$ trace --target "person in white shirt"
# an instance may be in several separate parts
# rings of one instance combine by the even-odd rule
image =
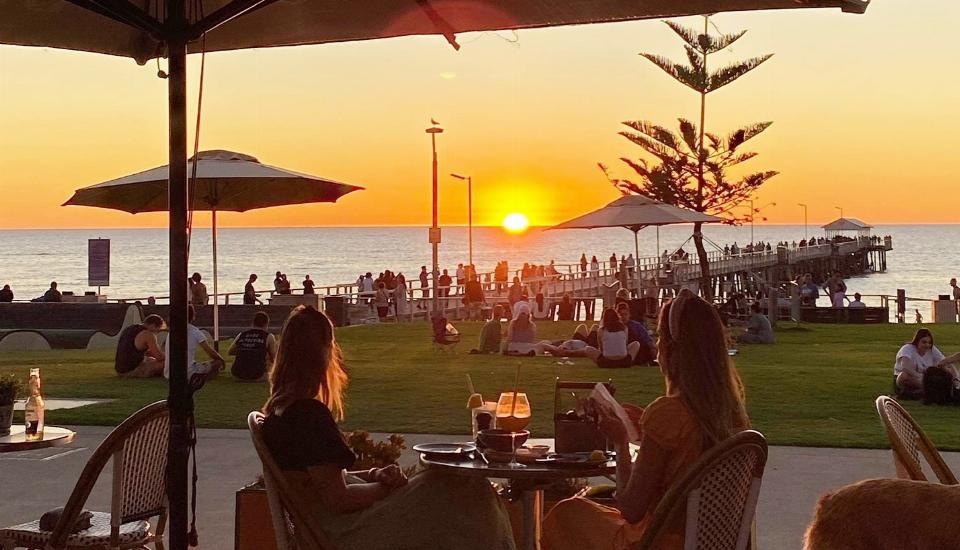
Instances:
[[[932,333],[926,327],[917,330],[912,341],[905,344],[901,347],[897,354],[894,367],[895,385],[898,395],[920,395],[923,391],[923,376],[927,369],[934,366],[946,368],[953,375],[955,386],[960,380],[960,374],[954,364],[960,361],[960,353],[947,357],[935,346]]]
[[[194,375],[202,375],[206,377],[212,377],[225,367],[225,360],[207,341],[203,332],[193,324],[195,317],[195,310],[191,304],[188,308],[187,343],[187,380],[190,381]],[[164,365],[163,376],[169,379],[170,339],[168,335],[165,344],[165,355],[167,359]],[[200,362],[196,361],[196,353],[198,347],[202,348],[211,361]]]
[[[854,300],[849,302],[847,308],[860,309],[867,307],[861,300],[861,293],[854,293]]]

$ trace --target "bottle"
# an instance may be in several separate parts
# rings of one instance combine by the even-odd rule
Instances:
[[[30,372],[29,385],[30,394],[25,404],[25,436],[28,441],[35,441],[43,438],[44,418],[45,406],[41,393],[40,368],[31,368]]]

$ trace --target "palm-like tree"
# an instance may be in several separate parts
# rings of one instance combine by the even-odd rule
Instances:
[[[741,151],[743,145],[767,129],[773,122],[764,122],[747,125],[723,137],[705,131],[706,105],[707,95],[733,82],[768,60],[772,54],[740,61],[712,71],[708,69],[709,56],[729,47],[747,32],[711,35],[709,31],[709,16],[704,16],[704,31],[700,33],[671,21],[665,22],[683,41],[688,63],[677,63],[665,57],[647,53],[640,54],[682,84],[700,94],[699,124],[683,118],[679,118],[679,133],[644,120],[623,122],[629,129],[619,133],[653,157],[656,161],[621,159],[640,176],[637,181],[611,177],[605,164],[599,165],[612,183],[625,194],[636,193],[673,205],[720,216],[730,223],[744,221],[733,212],[733,208],[749,198],[754,191],[778,172],[761,170],[733,179],[728,174],[728,170],[755,157],[757,153]],[[702,235],[702,223],[694,226],[693,238],[701,266],[701,291],[708,296],[713,293],[709,283],[709,265]]]

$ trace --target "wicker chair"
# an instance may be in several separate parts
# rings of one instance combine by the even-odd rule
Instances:
[[[38,549],[94,549],[101,550],[142,549],[152,542],[158,550],[163,550],[162,537],[167,515],[166,486],[167,449],[169,432],[169,420],[167,402],[160,401],[143,408],[125,420],[106,437],[89,459],[64,508],[61,516],[53,531],[41,531],[37,520],[0,530],[0,546],[5,550],[17,548]],[[91,528],[71,534],[70,529],[76,522],[104,467],[111,458],[113,460],[111,509],[109,513],[92,511]],[[156,531],[152,533],[148,518],[157,517]]]
[[[876,399],[876,407],[891,445],[898,478],[920,481],[928,481],[923,471],[919,455],[922,455],[940,482],[946,485],[957,485],[958,481],[936,448],[923,431],[904,408],[893,397],[881,396]]]
[[[657,548],[658,538],[665,527],[679,514],[685,514],[686,520],[684,550],[745,550],[751,542],[754,515],[767,456],[767,444],[761,433],[748,429],[733,436],[709,450],[671,487],[657,507],[642,539],[633,546],[631,550],[653,550]]]
[[[262,425],[265,417],[262,413],[254,411],[248,415],[248,425],[253,443],[262,464],[264,481],[278,550],[336,550],[320,526],[316,525],[313,519],[302,511],[308,509],[309,503],[301,502],[296,494],[290,488],[281,470],[274,460],[262,437]]]

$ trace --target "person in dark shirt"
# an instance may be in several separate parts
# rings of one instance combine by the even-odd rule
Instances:
[[[42,302],[62,302],[62,296],[61,292],[57,289],[58,285],[55,281],[50,283],[50,287],[44,294],[42,298]]]
[[[453,281],[452,277],[449,274],[447,269],[444,269],[438,279],[438,284],[440,288],[439,295],[445,297],[449,296],[451,291],[450,286],[452,285]]]
[[[557,308],[557,321],[572,321],[574,318],[574,304],[569,293],[565,293]]]
[[[333,325],[326,315],[302,304],[292,311],[282,330],[277,359],[270,376],[270,395],[264,406],[263,439],[295,496],[294,500],[312,509],[299,511],[313,518],[339,550],[390,550],[401,547],[413,549],[456,548],[464,550],[516,550],[506,510],[487,480],[479,478],[454,476],[436,469],[427,469],[408,479],[397,465],[348,472],[357,459],[336,424],[343,417],[344,393],[348,378],[335,337]]]
[[[630,312],[630,308],[628,303],[622,302],[616,305],[616,310],[622,322],[626,325],[628,333],[628,343],[636,342],[640,342],[640,350],[634,358],[634,365],[641,365],[652,364],[655,360],[657,355],[656,346],[647,329],[642,322],[631,319]]]
[[[250,305],[263,304],[257,297],[256,291],[253,284],[258,278],[256,274],[251,274],[244,288],[243,300],[243,304]]]
[[[12,302],[14,298],[14,294],[9,284],[5,284],[1,290],[0,288],[0,303],[8,303]]]
[[[303,295],[310,295],[315,294],[315,284],[308,273],[308,275],[305,275],[305,279],[302,283],[303,289]]]
[[[464,286],[464,296],[463,301],[467,308],[467,316],[469,320],[475,318],[482,319],[482,308],[485,303],[485,293],[482,286],[475,275],[471,277]]]
[[[252,328],[242,332],[236,337],[228,350],[228,354],[236,357],[231,369],[233,376],[243,381],[265,381],[278,352],[275,336],[267,331],[270,319],[267,313],[260,311],[253,316]]]
[[[156,336],[164,327],[164,321],[160,316],[153,314],[147,316],[141,324],[131,325],[125,328],[119,335],[115,359],[115,370],[119,376],[129,378],[146,378],[160,376],[164,369],[165,354],[159,347]]]

